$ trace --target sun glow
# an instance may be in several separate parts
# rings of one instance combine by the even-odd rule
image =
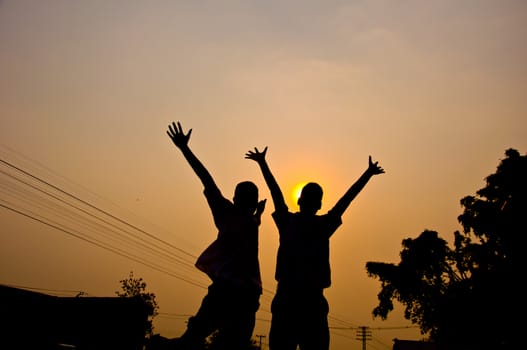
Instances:
[[[291,200],[296,204],[301,194],[302,188],[308,183],[306,182],[302,182],[297,184],[293,187],[293,189],[291,193]]]

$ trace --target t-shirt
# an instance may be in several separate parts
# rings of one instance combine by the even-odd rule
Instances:
[[[275,277],[280,285],[298,288],[309,288],[322,289],[331,286],[331,277],[329,257],[329,239],[342,223],[341,217],[330,212],[324,215],[307,215],[300,212],[294,213],[285,211],[281,212],[274,212],[272,215],[279,231],[280,241],[277,257]]]
[[[254,216],[238,211],[232,202],[223,197],[219,191],[204,191],[204,193],[212,212],[215,225],[218,229],[217,239],[199,256],[196,266],[208,275],[213,280],[220,278],[241,285],[256,287],[261,291],[262,286],[258,255],[258,231],[259,221]]]

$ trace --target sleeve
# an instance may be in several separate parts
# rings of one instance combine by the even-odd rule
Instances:
[[[335,232],[342,224],[342,217],[330,211],[324,216],[325,220],[326,231],[328,234],[328,238],[332,236]]]
[[[279,234],[289,219],[290,215],[292,215],[293,214],[288,211],[276,211],[272,213],[272,217],[279,231]]]
[[[220,228],[221,224],[219,221],[221,217],[223,217],[225,212],[232,206],[232,203],[223,196],[220,191],[215,190],[211,190],[205,189],[204,194],[207,200],[208,204],[210,208],[217,228]]]

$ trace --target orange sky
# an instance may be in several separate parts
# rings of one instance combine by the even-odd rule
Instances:
[[[323,214],[365,170],[370,154],[387,172],[374,178],[348,209],[331,243],[332,287],[327,290],[332,330],[331,350],[360,349],[363,345],[355,339],[356,326],[371,326],[374,333],[368,349],[392,349],[392,338],[420,339],[419,332],[402,318],[400,306],[386,322],[371,319],[381,284],[365,275],[366,261],[398,262],[402,240],[432,228],[449,240],[460,227],[456,219],[461,212],[459,200],[483,187],[485,177],[494,172],[507,147],[527,151],[527,124],[525,98],[527,50],[526,40],[527,3],[523,1],[247,1],[50,1],[0,0],[0,205],[0,283],[74,295],[77,290],[93,296],[112,296],[131,269],[146,281],[161,307],[155,330],[169,337],[181,334],[186,317],[196,312],[209,281],[191,265],[194,259],[217,235],[200,183],[164,131],[172,120],[180,120],[185,128],[194,128],[190,144],[228,198],[238,181],[253,180],[269,200],[260,231],[260,257],[265,291],[255,333],[267,336],[270,321],[269,302],[273,294],[277,233],[271,218],[272,202],[255,162],[243,158],[248,148],[269,146],[267,159],[283,191],[291,194],[298,183],[317,180],[325,189]],[[47,183],[22,174],[21,169]]]

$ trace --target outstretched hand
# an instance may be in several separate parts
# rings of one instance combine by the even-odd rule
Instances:
[[[190,130],[185,134],[181,125],[180,122],[174,123],[176,122],[172,122],[172,123],[168,128],[167,133],[175,145],[180,148],[187,146],[192,132],[192,129],[188,129]]]
[[[385,173],[384,169],[378,165],[378,161],[376,162],[372,162],[372,159],[370,155],[369,158],[369,165],[367,170],[371,175],[375,175]]]
[[[257,162],[265,161],[265,158],[268,147],[267,146],[260,152],[255,146],[254,151],[249,150],[245,155],[246,160],[247,159],[251,159]]]
[[[259,216],[257,217],[261,216],[264,211],[266,202],[266,199],[264,199],[258,202],[256,210],[255,215]]]

